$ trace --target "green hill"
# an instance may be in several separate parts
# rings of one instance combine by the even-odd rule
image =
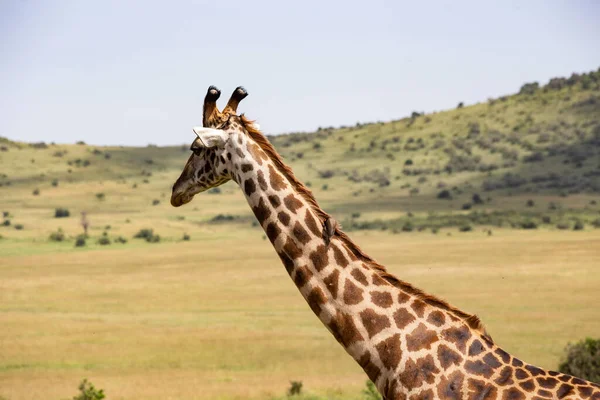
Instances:
[[[430,114],[414,113],[409,117],[398,120],[335,128],[322,128],[312,133],[295,133],[269,137],[300,178],[310,186],[323,207],[342,221],[345,229],[388,229],[399,231],[460,227],[466,230],[476,225],[524,228],[544,227],[554,229],[591,228],[600,224],[596,199],[600,190],[600,75],[599,71],[553,79],[543,87],[534,82],[523,85],[518,93],[477,104]],[[109,233],[130,236],[141,226],[161,228],[164,239],[173,240],[202,223],[235,223],[252,227],[251,214],[233,182],[201,197],[183,209],[175,210],[168,203],[170,189],[189,154],[188,145],[168,147],[101,147],[84,145],[28,144],[2,139],[0,143],[2,170],[0,174],[0,210],[4,211],[6,224],[0,232],[4,243],[44,239],[58,227],[69,226],[69,236],[78,233],[78,213],[85,210],[97,232],[113,229]],[[54,210],[59,207],[70,209],[69,220],[54,218]]]

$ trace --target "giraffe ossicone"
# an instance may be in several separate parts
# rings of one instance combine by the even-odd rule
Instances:
[[[177,208],[191,201],[195,195],[231,180],[240,186],[248,203],[280,258],[288,273],[311,309],[348,353],[364,370],[386,400],[407,399],[587,399],[600,400],[600,385],[571,376],[538,368],[520,361],[497,346],[486,332],[478,318],[454,307],[434,296],[429,295],[388,273],[383,266],[362,251],[342,230],[335,220],[319,207],[311,191],[298,180],[257,126],[243,115],[237,115],[237,105],[248,95],[244,89],[236,88],[222,113],[215,104],[221,93],[216,87],[209,87],[204,101],[203,127],[194,130],[198,136],[191,146],[192,153],[173,187],[170,203]]]

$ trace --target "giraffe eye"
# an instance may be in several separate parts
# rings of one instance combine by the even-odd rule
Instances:
[[[197,149],[197,148],[195,149],[191,149],[194,155],[199,156],[201,155],[201,149]]]

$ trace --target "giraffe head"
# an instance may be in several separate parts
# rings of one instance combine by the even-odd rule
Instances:
[[[241,87],[236,88],[223,111],[218,110],[216,102],[221,93],[216,87],[210,86],[204,99],[203,120],[203,127],[192,128],[197,137],[190,146],[192,152],[180,176],[175,183],[172,190],[171,205],[178,207],[191,201],[194,195],[225,183],[232,178],[230,165],[231,153],[225,150],[234,134],[243,134],[245,129],[236,113],[239,102],[247,96],[247,92]]]

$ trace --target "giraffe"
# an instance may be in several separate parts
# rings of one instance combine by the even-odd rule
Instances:
[[[600,400],[600,385],[557,372],[543,370],[515,358],[494,343],[477,316],[466,313],[388,273],[384,267],[361,250],[329,215],[319,207],[311,191],[298,180],[257,126],[243,115],[237,115],[237,105],[248,94],[242,87],[236,88],[222,113],[215,104],[221,92],[211,85],[205,97],[202,127],[193,128],[197,137],[191,145],[192,153],[172,189],[171,204],[176,208],[191,201],[195,195],[233,179],[240,187],[248,203],[281,260],[286,270],[311,309],[346,351],[365,371],[385,400],[442,399],[589,399]]]

